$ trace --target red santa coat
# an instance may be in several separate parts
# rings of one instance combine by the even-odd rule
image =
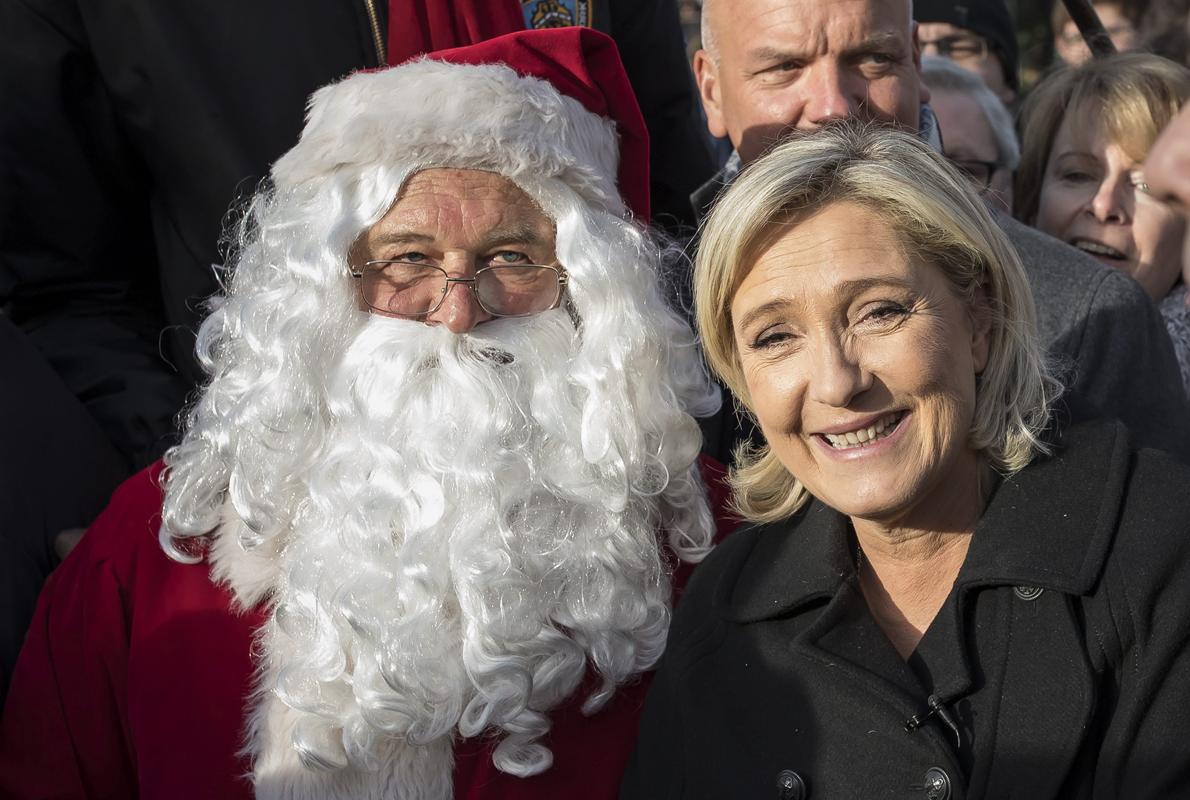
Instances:
[[[254,634],[267,615],[261,607],[242,614],[233,611],[230,591],[212,581],[207,564],[184,565],[167,558],[157,542],[162,497],[158,463],[124,483],[78,546],[48,580],[14,674],[0,730],[0,798],[159,798],[163,800],[252,798],[248,757],[242,753],[255,665],[251,654]],[[498,771],[491,762],[490,743],[480,738],[455,745],[455,800],[613,798],[631,750],[650,675],[620,689],[606,708],[590,718],[580,714],[581,694],[552,713],[553,725],[546,742],[554,754],[554,765],[541,775],[523,780]],[[721,532],[726,530],[722,468],[708,461],[701,464]],[[674,583],[684,582],[684,569]]]

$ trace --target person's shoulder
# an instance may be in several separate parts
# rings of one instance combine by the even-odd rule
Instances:
[[[1138,283],[1121,271],[1110,267],[1069,245],[1003,214],[998,214],[997,220],[1017,251],[1039,302],[1046,299],[1047,292],[1073,297],[1085,297],[1096,304],[1133,305],[1147,305],[1147,296]]]
[[[723,615],[730,603],[739,574],[762,535],[765,526],[750,524],[741,527],[719,542],[694,570],[691,578],[683,590],[675,613],[674,630],[680,634],[689,633],[694,629],[716,621]]]
[[[1130,648],[1151,648],[1163,641],[1190,640],[1190,467],[1164,451],[1145,448],[1132,451],[1113,538],[1097,582],[1082,608],[1089,627],[1093,629],[1099,646],[1117,654]]]
[[[1039,331],[1045,344],[1070,357],[1082,356],[1086,347],[1113,347],[1123,352],[1143,341],[1148,334],[1161,324],[1155,307],[1141,286],[1129,276],[1056,239],[1027,226],[1000,213],[997,220],[1016,250],[1023,266],[1034,297]]]
[[[1051,295],[1093,296],[1105,282],[1113,289],[1119,290],[1120,282],[1113,280],[1113,275],[1124,278],[1122,274],[1069,245],[1003,214],[997,214],[997,220],[1017,252],[1040,303]]]
[[[1050,456],[1040,459],[1030,470],[1050,462],[1064,462],[1065,466],[1054,474],[1068,481],[1078,476],[1086,476],[1089,483],[1083,487],[1108,502],[1115,497],[1121,502],[1131,502],[1133,498],[1167,495],[1167,502],[1174,503],[1190,512],[1190,492],[1171,492],[1176,487],[1190,488],[1190,464],[1176,455],[1165,450],[1138,445],[1132,431],[1119,420],[1100,418],[1078,418],[1071,420],[1064,416],[1055,420],[1053,428],[1047,436],[1055,450]]]
[[[1101,574],[1112,573],[1118,577],[1107,585],[1123,588],[1138,603],[1140,597],[1164,590],[1176,574],[1190,593],[1190,466],[1166,451],[1134,446],[1127,428],[1117,421],[1093,421],[1076,424],[1062,438],[1062,450],[1057,457],[1070,465],[1063,472],[1067,481],[1076,483],[1068,490],[1068,498],[1085,510],[1087,534],[1092,539],[1102,536],[1103,552],[1093,560],[1103,565],[1095,570]],[[1054,487],[1055,496],[1063,491]]]
[[[1169,452],[1145,447],[1133,452],[1124,500],[1125,508],[1121,516],[1121,536],[1137,538],[1140,551],[1153,553],[1159,540],[1165,540],[1190,556],[1190,550],[1185,550],[1190,543],[1190,465]],[[1142,541],[1151,543],[1141,546]]]
[[[158,543],[163,493],[161,483],[162,463],[156,462],[124,481],[113,493],[108,505],[88,528],[77,546],[62,564],[63,569],[79,569],[83,562],[109,564],[117,573],[126,574],[142,561],[147,553],[156,560],[156,555],[169,562]]]

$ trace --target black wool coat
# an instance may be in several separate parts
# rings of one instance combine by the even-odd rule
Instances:
[[[900,658],[867,609],[856,578],[856,543],[846,517],[815,501],[786,522],[747,529],[727,538],[695,573],[676,611],[667,650],[648,699],[636,750],[622,787],[621,798],[815,798],[1190,798],[1190,469],[1156,451],[1132,451],[1122,426],[1097,423],[1072,428],[1057,451],[999,484],[980,520],[953,590],[908,663]]]

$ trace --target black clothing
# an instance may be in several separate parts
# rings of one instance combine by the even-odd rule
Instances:
[[[652,212],[655,224],[674,234],[693,227],[697,221],[689,202],[689,196],[714,174],[716,167],[693,76],[690,69],[680,25],[676,0],[598,0],[593,4],[592,27],[612,37],[615,41],[642,112],[650,136],[650,187]]]
[[[122,479],[126,466],[91,416],[13,323],[0,315],[0,365],[4,365],[0,388],[0,445],[0,571],[0,691],[0,708],[45,575],[58,563],[53,540],[62,530],[85,527],[105,507],[112,487]]]
[[[228,207],[237,197],[250,195],[273,161],[296,142],[308,96],[321,85],[378,62],[363,2],[265,0],[217,6],[120,0],[10,0],[0,6],[0,74],[5,112],[0,117],[0,138],[11,200],[0,246],[0,301],[128,460],[130,472],[154,460],[168,444],[186,393],[202,379],[192,352],[202,302],[219,288],[211,265],[223,262],[217,246]]]
[[[916,650],[916,669],[903,661],[870,614],[857,581],[854,537],[847,518],[815,500],[787,522],[748,529],[732,535],[697,569],[678,606],[664,659],[647,700],[641,735],[620,796],[625,799],[780,797],[777,776],[789,769],[805,784],[805,798],[905,797],[1000,798],[1171,798],[1190,790],[1190,498],[1190,469],[1159,452],[1131,450],[1122,425],[1096,423],[1073,427],[1055,456],[1039,460],[999,485],[978,524],[951,594]]]

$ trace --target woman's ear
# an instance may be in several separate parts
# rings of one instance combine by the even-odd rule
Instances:
[[[976,375],[981,375],[986,368],[989,358],[993,315],[989,299],[982,283],[974,291],[969,302],[969,313],[972,327],[971,336],[971,353]]]

